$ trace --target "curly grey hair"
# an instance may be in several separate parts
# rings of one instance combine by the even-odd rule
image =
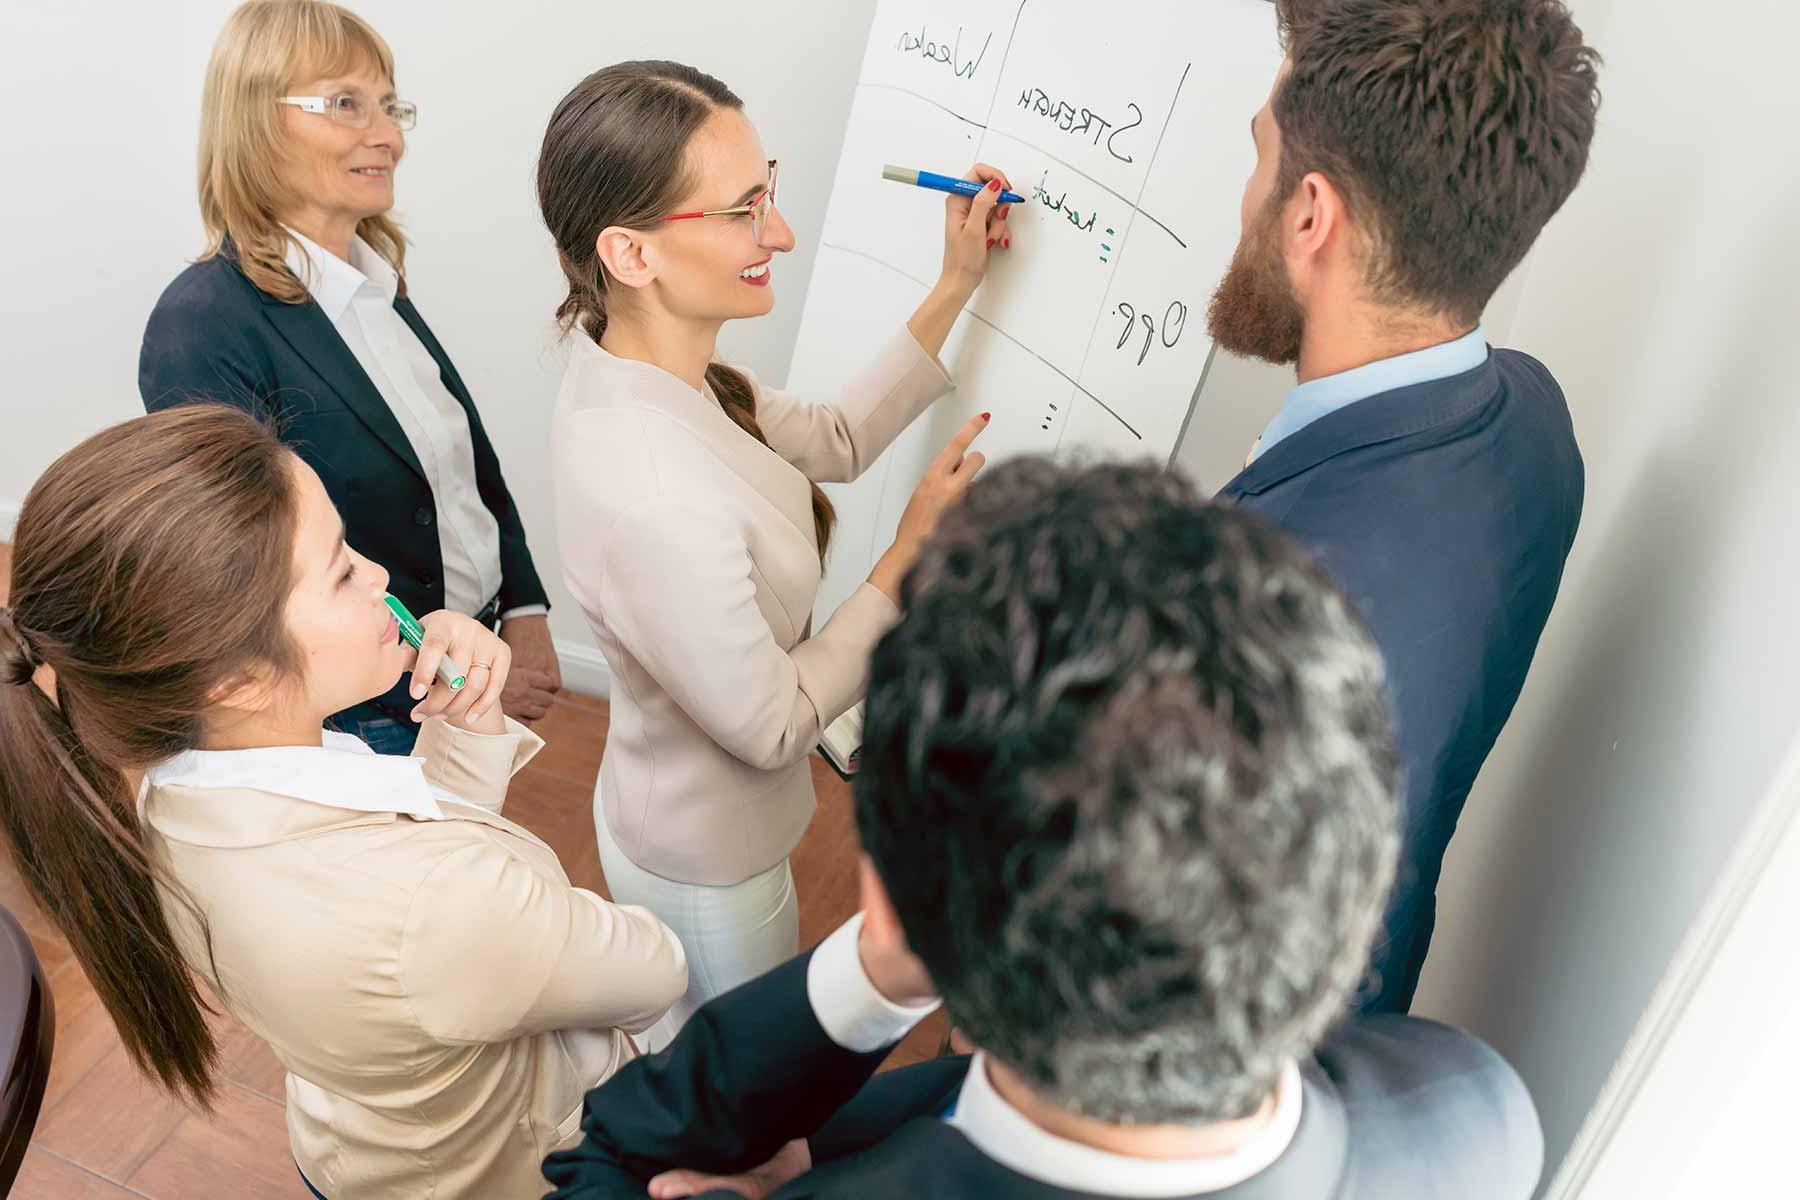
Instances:
[[[946,517],[904,585],[905,618],[875,652],[856,802],[860,835],[955,1023],[1054,1104],[1083,1115],[1119,1124],[1198,1123],[1247,1116],[1265,1099],[1284,1063],[1308,1053],[1342,1009],[1365,966],[1394,869],[1398,840],[1395,761],[1380,655],[1352,607],[1295,540],[1253,515],[1202,501],[1182,479],[1149,465],[1075,468],[1022,459],[989,470]]]

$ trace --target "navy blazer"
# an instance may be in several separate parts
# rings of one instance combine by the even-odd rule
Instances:
[[[1403,858],[1373,963],[1379,986],[1359,1001],[1361,1011],[1405,1011],[1411,1003],[1435,921],[1435,892],[1443,856],[1475,777],[1515,704],[1558,589],[1583,506],[1583,468],[1564,395],[1544,365],[1524,354],[1502,348],[1468,373],[1377,394],[1323,416],[1272,446],[1222,489],[1218,496],[1269,517],[1306,542],[1356,603],[1385,656],[1405,781]]]
[[[990,1159],[958,1129],[937,1117],[957,1095],[970,1060],[946,1057],[868,1079],[887,1053],[857,1054],[836,1045],[823,1032],[809,1002],[806,955],[704,1005],[664,1052],[629,1063],[585,1098],[580,1146],[550,1155],[544,1169],[556,1200],[640,1199],[651,1176],[676,1166],[729,1175],[760,1164],[792,1138],[807,1137],[815,1167],[774,1192],[771,1200],[830,1197],[846,1200],[1093,1200],[1092,1196],[1029,1178]],[[1207,1200],[1398,1200],[1416,1197],[1482,1197],[1488,1200],[1528,1200],[1542,1168],[1543,1138],[1530,1097],[1512,1068],[1479,1040],[1443,1025],[1407,1017],[1383,1016],[1346,1021],[1302,1067],[1301,1121],[1291,1143],[1273,1164],[1241,1184],[1205,1194]],[[704,1200],[736,1200],[736,1192],[712,1190]]]
[[[226,250],[187,268],[164,290],[149,319],[140,355],[139,388],[147,412],[194,400],[218,401],[274,418],[284,440],[317,472],[344,521],[349,544],[390,571],[390,591],[419,615],[443,608],[444,591],[436,505],[415,452],[384,398],[316,302],[286,303],[256,289]],[[502,578],[499,610],[549,602],[528,549],[522,523],[474,404],[451,361],[410,300],[402,294],[393,306],[438,364],[444,384],[469,417],[479,494],[499,525]]]

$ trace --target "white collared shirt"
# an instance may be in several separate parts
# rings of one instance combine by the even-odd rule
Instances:
[[[859,911],[820,943],[808,965],[807,985],[809,1000],[822,1029],[837,1045],[857,1053],[868,1053],[898,1041],[942,1003],[938,999],[919,1006],[897,1005],[883,996],[868,977],[860,961],[858,941],[864,915]]]
[[[498,592],[502,582],[499,525],[479,494],[468,414],[444,384],[437,362],[393,306],[400,281],[392,266],[360,237],[353,237],[348,263],[291,228],[285,264],[305,285],[393,413],[419,461],[434,500],[447,610],[477,614]],[[501,616],[516,617],[547,612],[541,604],[510,609]]]
[[[256,790],[328,807],[375,813],[391,812],[427,820],[446,820],[442,803],[468,803],[426,781],[423,758],[379,754],[354,735],[324,729],[320,746],[276,746],[234,750],[188,750],[150,768],[144,775],[145,788],[175,787]]]
[[[1189,1160],[1140,1158],[1112,1153],[1059,1137],[1030,1121],[994,1089],[988,1075],[986,1054],[975,1054],[949,1120],[983,1154],[1013,1172],[1055,1187],[1094,1194],[1148,1200],[1204,1194],[1240,1185],[1273,1164],[1289,1147],[1300,1122],[1303,1088],[1297,1067],[1290,1063],[1277,1080],[1274,1111],[1267,1125],[1245,1144],[1230,1153]]]
[[[1296,1064],[1288,1063],[1277,1080],[1274,1111],[1266,1125],[1250,1141],[1230,1153],[1191,1160],[1155,1160],[1115,1154],[1060,1138],[1030,1121],[994,1090],[988,1076],[985,1053],[975,1054],[949,1120],[984,1155],[1016,1173],[1053,1186],[1102,1195],[1150,1200],[1219,1191],[1241,1184],[1269,1167],[1287,1150],[1299,1126],[1304,1088]],[[860,912],[821,942],[808,966],[807,986],[810,1003],[823,1030],[838,1046],[865,1054],[897,1041],[939,1005],[898,1006],[881,995],[862,968],[857,942],[863,918]]]

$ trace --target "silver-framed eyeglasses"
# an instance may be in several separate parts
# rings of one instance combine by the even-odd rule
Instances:
[[[765,245],[764,236],[775,201],[775,194],[778,172],[777,160],[768,160],[769,177],[767,185],[751,197],[747,203],[723,209],[682,212],[664,216],[661,220],[665,222],[716,216],[749,216],[753,237],[757,245]]]
[[[307,112],[326,116],[338,124],[355,129],[367,129],[373,124],[376,112],[381,111],[400,131],[410,130],[416,125],[418,109],[412,102],[394,99],[372,104],[357,94],[348,92],[330,96],[286,96],[278,98],[277,103],[295,107]]]

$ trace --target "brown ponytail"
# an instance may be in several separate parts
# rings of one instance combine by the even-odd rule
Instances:
[[[136,1064],[170,1091],[209,1106],[218,1052],[203,999],[164,907],[172,902],[192,912],[200,943],[188,952],[211,954],[204,916],[149,852],[126,776],[197,745],[212,695],[258,662],[297,671],[299,657],[284,632],[297,502],[291,456],[271,433],[241,411],[198,405],[126,421],[89,439],[53,463],[27,496],[16,529],[9,609],[0,610],[0,823],[29,892],[63,931]]]
[[[750,382],[742,373],[724,364],[714,362],[707,367],[706,380],[726,413],[738,426],[764,445],[768,445],[756,419],[754,391]],[[835,508],[818,484],[809,480],[815,539],[821,563],[825,558],[836,519]]]
[[[555,242],[569,291],[554,314],[565,332],[577,326],[598,344],[607,325],[605,268],[596,251],[597,234],[610,226],[651,229],[688,188],[683,168],[689,140],[716,108],[742,109],[742,100],[718,79],[685,64],[663,61],[622,62],[591,74],[566,95],[553,112],[540,153],[537,181],[541,213]],[[706,379],[728,417],[766,447],[756,416],[754,388],[742,373],[715,362],[707,368]],[[823,563],[836,519],[834,507],[817,483],[810,483],[817,551]]]

